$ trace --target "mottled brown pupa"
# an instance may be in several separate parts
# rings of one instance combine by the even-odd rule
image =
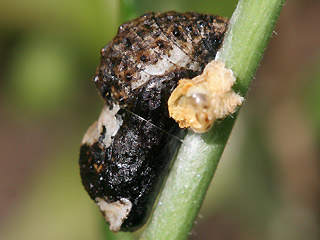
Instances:
[[[172,12],[156,13],[150,12],[136,19],[121,25],[115,38],[101,50],[101,60],[94,79],[97,89],[105,104],[98,121],[89,128],[82,141],[79,163],[82,182],[89,195],[98,205],[112,231],[133,231],[139,228],[146,222],[160,188],[168,171],[172,157],[179,146],[185,131],[179,128],[178,124],[169,117],[167,102],[170,95],[177,85],[179,79],[186,78],[190,79],[202,73],[207,63],[214,59],[217,51],[221,46],[228,24],[228,20],[222,17],[191,12],[182,13]]]

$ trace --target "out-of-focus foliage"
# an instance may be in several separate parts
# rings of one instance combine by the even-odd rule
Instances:
[[[320,89],[320,58],[312,63],[311,64],[309,73],[307,73],[306,76],[301,76],[309,83],[311,83],[305,86],[304,98],[306,99],[307,110],[306,115],[307,113],[310,117],[311,124],[313,124],[316,131],[317,139],[318,143],[320,143]]]
[[[67,96],[75,87],[75,81],[72,81],[76,73],[76,71],[73,60],[70,56],[69,52],[63,49],[64,47],[56,41],[52,41],[50,38],[46,39],[42,39],[43,37],[36,36],[30,39],[26,39],[16,50],[12,55],[12,67],[8,73],[8,92],[16,105],[21,105],[22,109],[27,112],[37,112],[42,113],[42,111],[57,111],[57,107],[67,100]]]
[[[42,1],[38,0],[2,0],[0,4],[0,219],[0,239],[9,240],[28,239],[104,239],[107,227],[98,210],[82,188],[78,167],[78,152],[82,136],[91,123],[96,120],[102,105],[91,80],[99,61],[99,51],[115,34],[119,25],[126,17],[120,15],[119,0]],[[317,1],[287,1],[280,18],[279,23],[246,101],[203,207],[202,213],[189,239],[319,239],[320,189],[319,185],[320,93],[319,69],[320,35],[318,28],[320,5]],[[230,17],[236,5],[236,0],[220,1],[165,0],[161,1],[135,0],[136,15],[149,11],[165,11],[169,10],[205,12]],[[114,238],[124,239],[129,235],[125,234]]]

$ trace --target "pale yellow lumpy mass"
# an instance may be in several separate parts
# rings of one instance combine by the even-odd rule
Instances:
[[[178,85],[172,93],[168,101],[169,116],[179,123],[180,128],[190,128],[196,132],[204,132],[210,129],[216,119],[221,119],[235,112],[237,107],[241,105],[244,99],[243,97],[233,91],[232,86],[236,80],[231,70],[226,68],[224,63],[220,61],[211,61],[205,68],[202,74],[192,79],[184,79],[180,80]]]

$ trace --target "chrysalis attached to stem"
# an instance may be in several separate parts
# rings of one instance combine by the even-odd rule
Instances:
[[[185,133],[173,119],[169,117],[168,100],[180,79],[191,79],[201,74],[208,63],[213,60],[222,43],[228,24],[228,20],[222,17],[191,12],[179,13],[173,11],[162,13],[148,13],[119,27],[117,35],[101,51],[101,60],[94,79],[95,85],[105,104],[98,121],[89,128],[82,141],[79,163],[82,182],[90,197],[94,200],[108,223],[112,231],[133,231],[141,227],[147,220],[158,193],[168,172],[171,160],[181,143],[181,139]],[[190,90],[188,97],[195,108],[206,108],[208,102],[206,93]],[[206,117],[200,113],[196,115],[199,120]]]

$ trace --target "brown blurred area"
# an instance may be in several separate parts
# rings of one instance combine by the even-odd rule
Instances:
[[[117,1],[94,1],[82,0],[65,2],[61,0],[53,2],[34,0],[26,2],[19,0],[0,2],[0,27],[2,33],[0,37],[0,239],[8,240],[25,239],[105,239],[104,224],[98,211],[81,186],[77,160],[82,135],[99,114],[102,104],[90,80],[99,61],[99,51],[114,35],[119,24]],[[268,239],[320,240],[320,95],[320,0],[291,0],[286,3],[238,119],[193,231],[189,239],[213,239],[234,240]],[[173,1],[166,0],[159,3],[141,0],[136,2],[139,14],[148,10],[159,11],[172,10],[206,12],[230,17],[237,1]]]

